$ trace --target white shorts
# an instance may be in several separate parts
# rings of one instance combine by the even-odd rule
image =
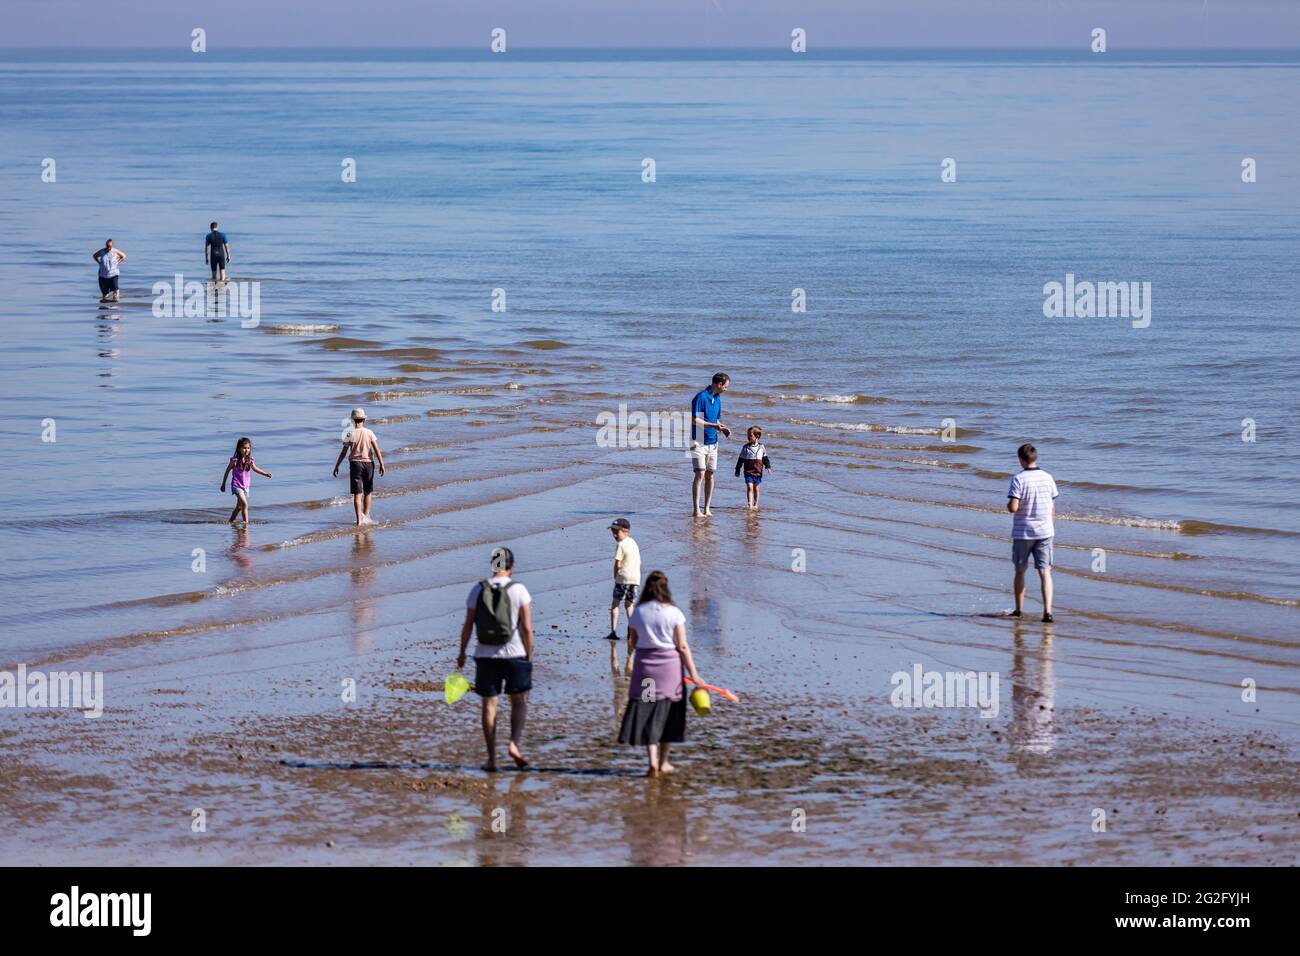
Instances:
[[[718,451],[719,445],[716,443],[705,445],[693,441],[691,448],[691,455],[695,471],[704,471],[715,472],[717,467]]]

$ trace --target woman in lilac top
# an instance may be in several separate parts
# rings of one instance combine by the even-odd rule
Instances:
[[[226,480],[230,478],[232,494],[236,497],[237,503],[229,518],[229,522],[234,524],[241,513],[245,527],[249,523],[248,510],[248,500],[252,473],[256,473],[269,479],[273,475],[256,467],[252,457],[252,443],[248,437],[240,437],[237,442],[234,455],[230,458],[219,488],[223,494],[226,489]]]
[[[629,642],[633,648],[634,662],[629,688],[629,703],[624,713],[618,742],[647,747],[649,762],[647,776],[656,777],[675,771],[668,759],[669,745],[684,740],[687,698],[684,689],[684,671],[698,684],[700,680],[686,637],[684,615],[673,602],[666,574],[655,570],[645,580],[640,600],[629,621]]]

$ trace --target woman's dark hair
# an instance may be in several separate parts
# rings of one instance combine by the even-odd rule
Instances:
[[[654,601],[675,606],[670,590],[666,574],[661,571],[652,571],[647,577],[643,585],[638,605],[643,604],[649,601]]]

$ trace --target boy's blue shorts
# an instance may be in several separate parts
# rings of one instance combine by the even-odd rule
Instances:
[[[744,478],[746,484],[760,485],[762,481],[762,475],[754,476],[746,475]]]

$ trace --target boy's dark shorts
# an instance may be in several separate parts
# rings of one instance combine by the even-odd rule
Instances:
[[[620,602],[630,605],[635,604],[639,588],[638,584],[614,582],[611,606],[617,606]]]
[[[100,276],[98,280],[101,295],[106,295],[111,292],[118,291],[119,276],[105,277]]]
[[[504,693],[511,694],[527,692],[532,689],[532,662],[524,658],[475,658],[475,691],[481,697],[488,698],[500,695],[504,685]]]
[[[372,493],[374,481],[374,461],[353,461],[349,463],[351,494]]]

